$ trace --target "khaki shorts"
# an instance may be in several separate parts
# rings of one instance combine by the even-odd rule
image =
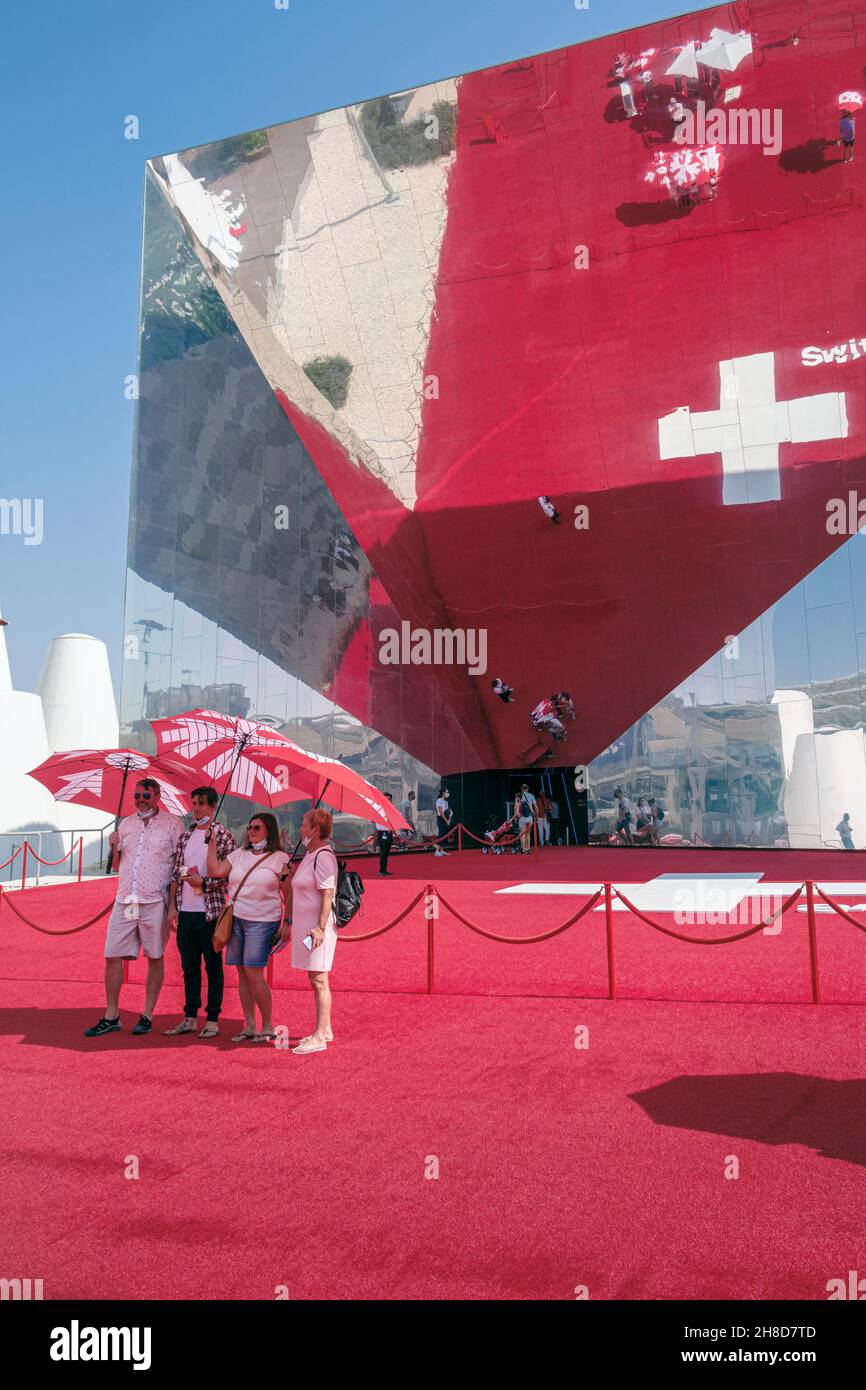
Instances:
[[[137,959],[141,948],[148,959],[159,959],[164,955],[169,937],[169,932],[165,905],[162,900],[150,903],[124,903],[118,899],[114,906],[108,922],[104,954],[106,958]]]

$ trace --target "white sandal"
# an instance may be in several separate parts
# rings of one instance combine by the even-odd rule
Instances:
[[[294,1054],[303,1054],[323,1051],[327,1050],[327,1043],[323,1042],[315,1042],[309,1037],[304,1039],[295,1047],[292,1050]]]

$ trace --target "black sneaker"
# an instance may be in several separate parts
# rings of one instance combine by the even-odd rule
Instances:
[[[152,1021],[146,1016],[142,1014],[136,1024],[131,1031],[134,1034],[147,1034],[151,1032],[153,1027]]]
[[[100,1037],[111,1032],[121,1031],[121,1025],[119,1017],[112,1020],[102,1017],[97,1024],[85,1030],[84,1035],[87,1037]]]

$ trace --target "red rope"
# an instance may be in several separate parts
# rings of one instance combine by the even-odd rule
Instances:
[[[595,906],[604,890],[600,887],[582,908],[559,927],[537,936],[522,938],[498,935],[487,931],[470,922],[433,888],[439,900],[454,917],[470,930],[488,939],[505,944],[534,944],[555,937],[569,928]]]
[[[799,898],[803,890],[803,884],[786,899],[778,910],[752,928],[730,936],[715,938],[699,938],[689,937],[666,928],[655,922],[639,910],[623,896],[620,890],[614,887],[612,891],[634,915],[654,929],[672,938],[691,944],[704,944],[708,945],[727,944],[738,941],[764,930],[781,915]]]
[[[14,914],[29,927],[37,932],[51,936],[64,936],[78,933],[91,927],[111,910],[114,904],[114,899],[92,918],[78,927],[59,931],[50,931],[32,922],[15,906],[11,896],[7,891],[0,895]]]
[[[823,900],[826,903],[832,907],[838,915],[860,930],[866,932],[866,926],[859,922],[839,904],[824,893],[816,883],[814,886],[815,891]]]
[[[71,859],[74,854],[76,846],[73,846],[67,854],[57,861],[47,861],[41,858],[39,854],[28,844],[28,852],[39,863],[44,866],[53,867],[57,866]]]
[[[338,937],[339,942],[358,942],[372,939],[389,931],[399,924],[418,903],[425,894],[426,890],[426,884],[406,907],[390,922],[377,930],[361,935],[346,936],[341,930]]]

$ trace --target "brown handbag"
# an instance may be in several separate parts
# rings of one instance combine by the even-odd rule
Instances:
[[[231,937],[233,929],[233,907],[234,903],[251,873],[277,851],[269,851],[249,868],[231,897],[222,910],[216,922],[212,939],[212,944],[215,951],[220,952],[225,949]]]

